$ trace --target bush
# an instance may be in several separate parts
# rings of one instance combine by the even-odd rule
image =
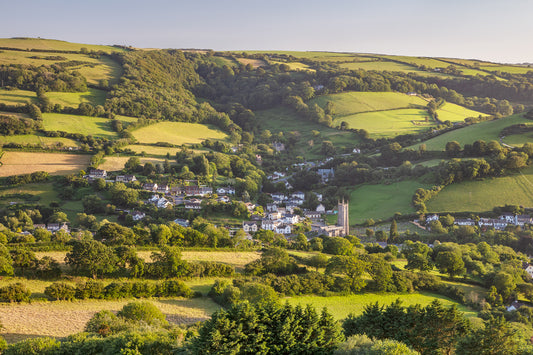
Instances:
[[[149,302],[130,302],[123,307],[121,311],[119,311],[117,315],[125,319],[134,321],[139,322],[144,322],[153,325],[168,325],[168,322],[166,320],[166,316],[155,306]]]
[[[89,280],[85,283],[78,284],[76,288],[75,297],[79,299],[99,299],[104,298],[104,286],[102,282],[94,280]]]
[[[76,292],[76,288],[73,286],[63,282],[56,282],[47,287],[46,287],[44,292],[46,296],[47,296],[51,299],[56,300],[71,300],[75,298]]]
[[[45,337],[43,338],[32,338],[20,341],[9,346],[7,348],[3,353],[5,355],[28,355],[39,354],[37,355],[55,354],[60,347],[61,343],[57,340],[52,338]]]
[[[106,336],[117,332],[124,331],[128,329],[128,324],[122,319],[118,317],[110,311],[105,310],[97,313],[89,320],[85,326],[85,331],[90,332],[97,333],[102,336]]]
[[[188,298],[192,296],[192,291],[187,285],[180,281],[171,280],[167,280],[157,285],[157,289],[156,293],[158,297],[186,297]]]
[[[31,295],[31,292],[27,289],[25,285],[21,283],[16,283],[0,288],[0,302],[28,302]]]

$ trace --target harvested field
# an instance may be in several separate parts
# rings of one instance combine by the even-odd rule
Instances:
[[[10,305],[6,304],[0,305],[0,321],[4,326],[1,335],[10,343],[28,338],[44,336],[59,337],[65,337],[72,334],[83,331],[85,324],[94,314],[102,310],[118,311],[131,300],[109,301],[97,300],[87,300],[83,301],[73,301],[37,302],[29,304],[22,304]],[[220,307],[208,298],[200,298],[188,299],[178,298],[176,299],[154,299],[149,301],[160,309],[166,315],[169,322],[177,324],[189,324],[205,320]]]
[[[0,167],[0,177],[3,177],[22,174],[26,174],[38,171],[45,171],[53,175],[64,175],[74,173],[86,168],[89,165],[91,156],[78,154],[50,153],[28,152],[18,152],[6,151],[0,161],[2,164]]]
[[[255,68],[263,66],[267,65],[266,64],[263,60],[257,59],[239,58],[236,59],[241,63],[245,65],[250,64]]]

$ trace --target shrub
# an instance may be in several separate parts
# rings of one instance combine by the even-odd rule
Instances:
[[[155,306],[149,302],[130,302],[123,307],[121,311],[119,311],[117,315],[125,319],[134,321],[139,322],[143,322],[154,325],[168,325],[168,322],[166,320],[166,316]]]
[[[29,355],[38,354],[40,355],[57,353],[57,351],[60,347],[61,343],[57,340],[49,337],[42,338],[32,338],[20,341],[9,346],[7,348],[3,353],[5,355]]]
[[[192,297],[192,291],[187,285],[180,281],[172,280],[168,280],[161,283],[157,285],[157,296],[162,297]]]
[[[118,332],[123,331],[128,329],[127,323],[122,319],[118,317],[110,311],[105,310],[97,313],[89,320],[85,326],[85,331],[88,332],[98,333],[102,336],[106,336]]]
[[[0,301],[5,302],[28,302],[31,295],[31,292],[27,289],[25,285],[21,283],[16,283],[0,288]]]
[[[102,282],[94,280],[89,280],[85,283],[78,284],[76,288],[75,297],[79,299],[86,299],[90,298],[99,299],[104,297],[104,286]]]
[[[71,300],[75,298],[76,292],[76,288],[73,286],[63,282],[56,282],[47,287],[46,287],[44,292],[46,296],[47,296],[51,299],[58,300]]]

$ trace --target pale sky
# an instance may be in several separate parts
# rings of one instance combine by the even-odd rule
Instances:
[[[306,50],[471,58],[512,63],[533,62],[532,38],[533,34],[533,0],[365,0],[283,0],[197,0],[191,1],[147,0],[1,0],[2,18],[0,25],[0,37],[38,37],[90,44],[118,44],[149,48],[208,48],[216,50]]]

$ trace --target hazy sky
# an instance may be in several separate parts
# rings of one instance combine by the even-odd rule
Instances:
[[[533,0],[368,0],[364,1],[356,0],[283,0],[197,0],[193,1],[135,0],[1,0],[2,20],[0,24],[0,37],[40,37],[92,44],[118,44],[154,48],[211,48],[216,50],[267,49],[290,50],[314,50],[473,58],[505,62],[533,62]]]

